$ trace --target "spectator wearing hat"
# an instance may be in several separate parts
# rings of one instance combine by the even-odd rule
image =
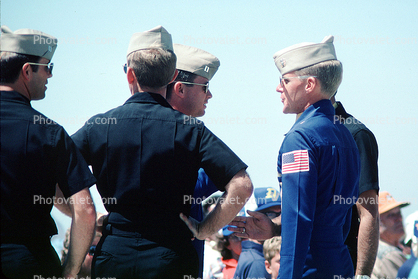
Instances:
[[[378,169],[378,147],[376,139],[373,133],[362,123],[351,115],[346,112],[341,102],[335,101],[335,95],[330,99],[335,109],[335,120],[344,124],[352,135],[359,150],[361,165],[359,184],[359,199],[353,207],[351,226],[349,234],[345,242],[348,246],[355,270],[355,274],[370,276],[372,272],[376,257],[378,247],[379,231],[378,192],[379,192]]]
[[[418,210],[409,215],[406,219],[406,235],[404,240],[404,244],[411,247],[411,257],[400,267],[398,271],[397,278],[418,278],[418,263],[417,259],[418,255],[418,246],[417,242],[418,234]]]
[[[21,29],[14,32],[5,26],[1,26],[1,80],[0,84],[1,96],[1,269],[3,277],[12,278],[32,278],[36,275],[43,277],[75,277],[79,270],[92,241],[95,225],[95,211],[89,189],[96,181],[83,158],[64,128],[31,107],[31,101],[44,99],[48,79],[52,77],[53,64],[50,62],[57,46],[57,38],[39,31],[28,29]],[[50,242],[50,236],[57,234],[57,228],[50,215],[56,190],[63,194],[56,206],[61,209],[66,201],[72,219],[72,233],[67,260],[62,268],[58,256]]]
[[[219,59],[213,55],[201,49],[174,43],[173,48],[177,58],[176,69],[178,70],[178,74],[175,80],[167,86],[167,90],[166,99],[174,109],[179,111],[186,115],[184,119],[191,122],[196,121],[193,117],[199,117],[205,114],[206,105],[212,96],[209,87],[209,82],[213,77],[217,71],[220,65]],[[209,196],[213,193],[218,190],[214,184],[206,174],[204,170],[200,168],[198,178],[193,196],[194,200],[199,201]],[[197,251],[199,258],[199,277],[203,277],[204,249],[204,240],[194,239],[193,244]],[[198,221],[202,221],[204,217],[201,204],[198,202],[192,204],[190,216]]]
[[[405,234],[403,224],[403,220],[401,212],[401,208],[409,205],[409,202],[399,202],[395,200],[389,192],[385,191],[379,194],[379,204],[380,226],[380,236],[377,257],[371,278],[375,279],[380,278],[385,278],[392,279],[396,278],[398,270],[406,260],[406,256],[403,252],[403,247],[401,243],[401,240]]]
[[[105,113],[94,116],[78,131],[73,135],[73,139],[92,168],[97,180],[97,188],[103,198],[116,198],[117,203],[104,205],[109,213],[106,226],[93,258],[92,277],[141,278],[184,278],[184,276],[197,277],[199,265],[197,253],[190,240],[193,236],[202,240],[216,232],[232,220],[245,204],[232,202],[231,199],[244,201],[252,194],[252,183],[245,170],[247,166],[218,138],[200,122],[193,123],[186,121],[185,115],[173,109],[165,99],[167,85],[177,77],[176,58],[174,53],[171,36],[161,25],[148,31],[136,33],[132,36],[128,49],[125,70],[130,91],[132,96],[122,105]],[[193,196],[199,168],[203,168],[218,189],[225,192],[225,203],[217,205],[201,223],[188,217],[191,205],[184,198]]]
[[[234,276],[234,278],[271,278],[265,267],[265,259],[263,253],[263,245],[264,241],[260,241],[255,239],[249,239],[242,242],[242,250]],[[258,208],[254,211],[264,214],[272,221],[279,218],[281,213],[281,200],[279,191],[272,187],[265,187],[261,188],[255,188],[254,193],[254,198]]]
[[[352,135],[342,123],[334,123],[334,109],[329,99],[335,94],[342,80],[342,64],[337,59],[333,42],[334,36],[328,36],[320,43],[303,43],[291,46],[274,54],[274,61],[282,76],[276,90],[281,94],[284,114],[292,113],[297,115],[295,123],[285,137],[279,152],[278,165],[278,176],[283,198],[281,222],[281,234],[282,238],[280,278],[332,278],[335,274],[345,278],[354,276],[354,270],[348,249],[344,243],[350,228],[351,214],[353,203],[344,201],[358,199],[360,166],[358,149]],[[247,220],[236,218],[233,224],[247,232],[243,235],[265,239],[272,237],[274,232],[273,223],[265,220],[258,215],[250,213],[252,217]]]

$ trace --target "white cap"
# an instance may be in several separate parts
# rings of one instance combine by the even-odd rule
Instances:
[[[281,50],[275,53],[273,57],[276,65],[282,75],[297,70],[322,62],[330,60],[337,60],[335,49],[333,44],[334,36],[326,36],[321,43],[302,43],[291,46]]]
[[[210,81],[217,71],[220,65],[219,59],[213,55],[203,50],[194,47],[177,44],[174,44],[174,52],[177,58],[177,64],[176,68],[179,70],[187,71],[192,73],[206,78]]]
[[[6,52],[10,52],[41,57],[51,60],[54,53],[56,49],[58,40],[54,37],[40,31],[29,29],[19,29],[14,32],[7,26],[3,25],[1,28],[1,37],[0,50]]]
[[[163,49],[173,51],[172,39],[171,35],[163,26],[158,26],[150,30],[133,34],[130,41],[128,49],[127,54],[128,55],[135,51],[146,49]]]

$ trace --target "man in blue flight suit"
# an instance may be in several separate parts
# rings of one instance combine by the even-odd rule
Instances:
[[[75,277],[78,273],[93,239],[96,215],[89,188],[96,181],[83,158],[64,128],[31,107],[31,101],[44,99],[48,79],[52,77],[52,64],[50,62],[57,46],[57,38],[39,31],[28,29],[21,29],[14,32],[2,25],[1,48],[1,196],[1,278],[35,278],[35,276],[52,278]],[[71,228],[72,232],[67,260],[63,267],[50,241],[51,236],[57,233],[56,225],[50,215],[54,201],[57,208],[68,207],[73,221]],[[57,189],[61,194],[61,199],[53,199]]]
[[[216,232],[234,218],[252,192],[252,183],[245,170],[247,166],[217,137],[198,121],[188,121],[187,116],[173,109],[165,99],[167,85],[175,79],[177,72],[171,36],[161,25],[146,32],[135,33],[132,37],[128,49],[126,71],[131,97],[121,106],[91,118],[72,138],[92,168],[97,180],[97,188],[103,198],[116,197],[117,203],[105,205],[109,214],[106,228],[96,250],[93,260],[92,277],[141,278],[184,278],[184,276],[198,277],[198,264],[197,253],[190,241],[193,236],[202,240]],[[185,216],[190,214],[190,204],[185,202],[186,198],[192,196],[200,167],[204,169],[219,190],[226,191],[223,204],[219,204],[201,223]]]
[[[201,49],[174,43],[173,48],[177,58],[176,67],[178,74],[174,82],[170,83],[167,87],[166,99],[173,108],[185,114],[190,121],[198,121],[193,117],[202,117],[205,113],[206,105],[212,96],[209,86],[209,82],[213,77],[217,71],[220,65],[219,59],[213,55]],[[200,169],[191,204],[191,209],[190,216],[199,222],[204,219],[201,201],[209,196],[218,190],[202,168]],[[203,278],[203,270],[204,240],[194,239],[193,244],[197,251],[199,258],[199,277]]]
[[[282,238],[281,263],[279,278],[333,278],[337,275],[345,278],[354,276],[353,265],[347,248],[344,243],[349,230],[351,219],[351,209],[358,195],[359,171],[359,154],[354,140],[347,128],[340,123],[334,123],[334,108],[329,100],[337,90],[342,80],[342,64],[337,59],[333,43],[333,36],[327,36],[320,44],[308,43],[298,44],[281,50],[274,55],[274,60],[282,76],[280,83],[276,89],[281,95],[284,113],[293,113],[297,115],[297,121],[286,135],[279,152],[278,165],[279,180],[282,186]]]
[[[342,78],[342,64],[336,57],[332,36],[327,36],[320,44],[302,43],[284,49],[274,54],[274,60],[282,76],[280,83],[276,89],[281,95],[284,113],[293,113],[297,115],[297,121],[286,135],[279,152],[278,165],[278,176],[282,191],[282,214],[281,225],[282,245],[279,278],[317,278],[354,277],[353,265],[347,248],[344,243],[350,228],[351,208],[357,200],[360,168],[358,149],[352,136],[345,126],[334,119],[334,108],[329,100],[337,90]],[[266,239],[278,234],[273,223],[258,213],[250,212],[251,218],[238,217],[230,224],[238,227],[232,231],[241,236],[259,239]]]

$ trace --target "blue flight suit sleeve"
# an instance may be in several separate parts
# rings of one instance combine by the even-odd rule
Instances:
[[[219,190],[218,189],[215,185],[210,179],[203,169],[199,169],[198,173],[198,177],[195,189],[195,197],[202,197],[206,198],[208,197],[215,192]]]
[[[199,169],[198,174],[198,176],[193,196],[196,202],[192,204],[190,216],[197,220],[197,221],[201,221],[203,220],[203,216],[202,201],[218,190],[214,183],[212,182],[203,169]]]
[[[279,274],[279,278],[302,278],[305,261],[308,251],[312,231],[316,205],[317,181],[317,166],[315,161],[316,155],[311,147],[301,134],[294,132],[287,135],[283,143],[279,154],[278,163],[279,182],[281,182],[282,188],[282,238],[287,240],[282,242],[281,253],[281,265]],[[307,154],[309,161],[309,170],[303,169],[298,171],[292,170],[283,170],[283,156],[290,152],[299,150],[307,150]]]

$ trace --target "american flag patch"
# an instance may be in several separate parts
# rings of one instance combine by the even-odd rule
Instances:
[[[292,152],[284,153],[282,156],[282,174],[291,173],[302,172],[309,171],[309,155],[307,150],[297,150]]]

